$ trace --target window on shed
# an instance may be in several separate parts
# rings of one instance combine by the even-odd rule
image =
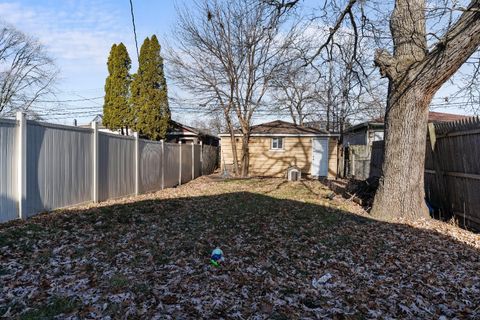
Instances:
[[[274,150],[282,150],[283,148],[283,138],[281,137],[275,137],[271,139],[271,149]]]
[[[375,132],[374,135],[373,141],[379,141],[384,140],[384,132],[382,131],[378,132]]]

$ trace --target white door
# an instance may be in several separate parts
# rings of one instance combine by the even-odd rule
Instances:
[[[312,157],[311,175],[318,177],[327,177],[328,173],[328,138],[313,138]]]

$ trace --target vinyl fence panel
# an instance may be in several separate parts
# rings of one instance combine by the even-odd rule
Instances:
[[[98,132],[97,125],[87,128],[76,127],[25,120],[24,115],[18,114],[16,120],[0,119],[0,223],[21,217],[27,218],[39,213],[92,201],[102,201],[142,193],[159,190],[165,187],[174,187],[181,183],[185,183],[204,174],[211,174],[218,166],[218,148],[209,146],[165,143],[117,135],[112,133]],[[21,195],[19,189],[22,185]]]
[[[186,183],[192,180],[192,145],[190,144],[181,144],[181,150],[182,154],[181,161],[182,175],[181,180],[182,184]]]
[[[194,146],[194,161],[195,165],[194,170],[194,178],[200,177],[202,173],[201,170],[201,158],[202,146],[197,144],[195,145]]]
[[[47,124],[31,121],[27,121],[27,146],[26,150],[27,164],[26,172],[27,182],[26,216],[31,216],[40,212],[73,205],[90,201],[92,193],[92,147],[91,130],[79,128]]]
[[[139,158],[140,162],[140,174],[139,178],[140,188],[140,192],[146,192],[158,190],[162,189],[162,165],[163,167],[162,158],[162,143],[160,142],[144,140],[139,141],[140,154]]]
[[[18,218],[17,203],[17,170],[16,157],[17,153],[16,144],[16,120],[6,120],[0,119],[0,198],[0,222],[3,222]]]
[[[98,183],[99,189],[99,200],[112,199],[135,194],[135,138],[99,132],[99,179]]]
[[[180,145],[178,144],[165,143],[164,148],[165,155],[164,157],[165,161],[164,174],[164,179],[165,187],[173,187],[178,185],[179,179],[179,167],[180,149]]]

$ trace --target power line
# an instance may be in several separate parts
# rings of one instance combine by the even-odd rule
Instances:
[[[137,39],[136,28],[134,14],[133,5],[132,0],[129,0],[130,4],[131,17],[133,28],[134,37],[136,49],[137,55],[137,59],[139,62],[139,52]]]
[[[46,103],[57,103],[76,102],[90,101],[95,100],[102,99],[105,97],[103,96],[100,96],[96,97],[88,98],[76,99],[58,100],[35,100],[35,102]]]

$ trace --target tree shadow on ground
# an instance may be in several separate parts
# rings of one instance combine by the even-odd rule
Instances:
[[[247,192],[238,192],[219,195],[143,201],[42,215],[26,221],[8,223],[0,226],[1,269],[0,315],[30,319],[72,314],[81,318],[108,316],[115,318],[242,318],[275,319],[324,317],[343,319],[386,317],[401,318],[480,317],[479,275],[480,271],[479,250],[439,232],[379,221],[321,205]],[[225,260],[218,269],[209,264],[209,254],[217,245],[225,252]]]

